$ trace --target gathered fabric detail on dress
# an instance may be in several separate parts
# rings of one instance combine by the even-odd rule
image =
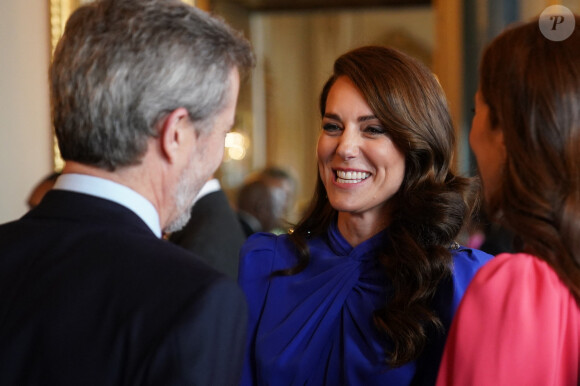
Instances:
[[[350,246],[333,223],[325,236],[309,240],[311,259],[304,271],[294,275],[270,277],[271,272],[293,266],[297,263],[294,246],[286,235],[278,236],[259,234],[250,238],[242,250],[239,281],[247,296],[250,310],[250,341],[245,372],[242,384],[273,385],[340,385],[409,384],[413,378],[416,366],[414,362],[396,369],[390,369],[386,363],[386,349],[389,343],[373,324],[373,311],[384,306],[389,296],[390,284],[375,258],[385,240],[383,232],[354,247]],[[448,303],[455,303],[450,297]]]

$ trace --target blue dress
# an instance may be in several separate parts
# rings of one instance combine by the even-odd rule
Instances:
[[[372,316],[374,311],[384,306],[389,290],[388,280],[381,270],[375,257],[383,242],[383,232],[353,248],[339,232],[335,223],[324,236],[309,240],[311,258],[307,267],[297,275],[270,277],[273,271],[295,266],[297,261],[295,248],[288,235],[256,234],[250,237],[242,249],[239,276],[239,282],[246,295],[249,308],[249,329],[246,361],[241,385],[397,385],[434,384],[445,341],[445,335],[432,339],[419,359],[393,370],[385,364],[385,348],[390,343],[374,326]],[[435,301],[435,307],[447,331],[464,291],[477,270],[493,256],[477,250],[460,248],[452,251],[454,264],[453,277],[439,286]]]

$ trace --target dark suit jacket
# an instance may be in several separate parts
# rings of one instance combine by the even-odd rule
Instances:
[[[236,214],[231,207],[223,189],[208,194],[199,199],[192,208],[191,218],[187,225],[180,231],[173,233],[170,237],[170,241],[190,250],[201,258],[211,266],[233,278],[237,278],[240,248],[245,241],[246,237]]]
[[[73,192],[50,191],[39,206],[17,221],[0,226],[0,385],[232,385],[237,383],[240,375],[247,317],[243,294],[234,282],[213,270],[187,251],[156,237],[140,218],[124,207],[107,200]]]

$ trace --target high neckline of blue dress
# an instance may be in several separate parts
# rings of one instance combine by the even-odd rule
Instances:
[[[356,246],[356,247],[351,246],[338,229],[337,222],[333,221],[328,229],[327,233],[330,247],[336,255],[353,258],[359,260],[370,260],[374,255],[368,252],[378,249],[385,241],[385,237],[386,229],[380,232]]]

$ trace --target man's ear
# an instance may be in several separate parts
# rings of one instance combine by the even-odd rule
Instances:
[[[185,108],[178,108],[165,117],[161,123],[159,134],[160,150],[164,157],[171,163],[175,163],[183,153],[184,148],[188,155],[191,150],[192,142],[196,137],[193,132],[194,128],[189,118],[189,114]]]

